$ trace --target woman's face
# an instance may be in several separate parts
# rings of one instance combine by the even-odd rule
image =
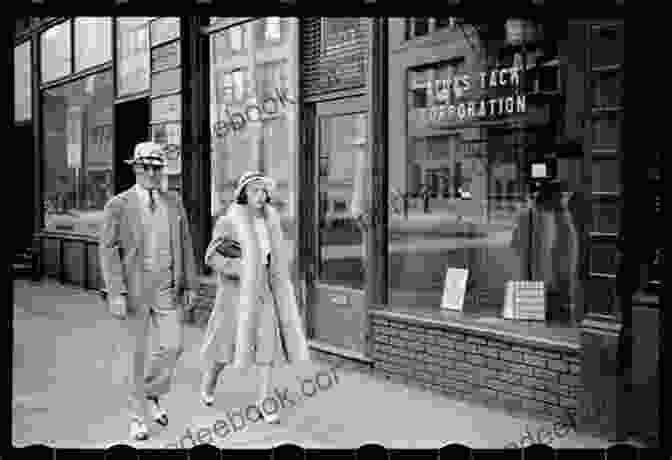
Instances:
[[[246,186],[246,193],[249,206],[259,209],[264,207],[266,203],[267,197],[267,192],[265,188],[260,184],[251,183]]]

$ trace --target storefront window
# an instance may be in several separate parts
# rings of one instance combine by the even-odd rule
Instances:
[[[530,45],[523,59],[521,47],[503,46],[491,56],[475,53],[466,43],[451,59],[407,66],[405,94],[390,94],[390,100],[402,97],[406,104],[406,130],[390,131],[389,172],[390,194],[390,304],[440,309],[443,305],[448,268],[466,269],[468,274],[461,311],[479,316],[502,316],[507,282],[537,279],[536,267],[530,275],[530,254],[539,250],[535,242],[530,248],[526,243],[549,238],[555,243],[545,259],[549,264],[546,274],[552,290],[563,291],[562,305],[546,305],[552,317],[562,318],[572,301],[567,271],[557,267],[572,263],[559,246],[576,244],[574,222],[560,211],[562,201],[566,204],[567,191],[555,193],[554,217],[544,220],[543,227],[526,225],[533,190],[530,175],[531,162],[551,152],[560,121],[549,115],[559,101],[552,94],[558,85],[545,83],[557,68],[557,57],[548,51],[554,48]],[[608,184],[617,172],[605,164],[600,171],[601,183]],[[527,63],[529,71],[523,72],[522,61]],[[545,90],[548,97],[538,97]],[[417,34],[418,20],[413,23]]]
[[[46,82],[58,79],[66,76],[72,74],[72,54],[71,31],[71,20],[68,20],[45,31],[41,36],[41,62],[42,82]]]
[[[148,90],[150,86],[150,66],[149,17],[125,17],[117,19],[118,30],[117,49],[118,54],[117,89],[118,96],[124,96]]]
[[[293,40],[285,40],[291,30],[297,27],[297,20],[290,18],[265,18],[234,25],[211,34],[211,92],[210,117],[212,128],[213,216],[222,212],[231,200],[235,180],[248,169],[263,169],[279,183],[273,200],[288,220],[293,222],[295,215],[294,209],[296,156],[298,149],[297,66],[298,44]]]
[[[95,223],[107,200],[113,195],[113,85],[111,71],[88,77],[44,92],[43,97],[45,175],[44,179],[45,225],[47,229],[87,232],[89,223]]]
[[[30,120],[32,117],[32,87],[32,83],[31,42],[27,41],[14,48],[14,122]]]
[[[111,46],[112,34],[112,25],[111,18],[107,17],[77,17],[75,20],[75,72],[111,61],[112,57],[112,50]]]

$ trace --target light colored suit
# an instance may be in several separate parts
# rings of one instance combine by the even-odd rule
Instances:
[[[145,215],[145,206],[137,185],[112,198],[105,206],[103,227],[100,236],[100,263],[108,300],[112,300],[126,294],[128,309],[128,318],[120,321],[120,348],[126,367],[129,396],[129,409],[133,417],[144,417],[146,409],[146,396],[160,397],[168,393],[177,362],[182,352],[182,297],[186,289],[195,290],[197,286],[195,261],[187,217],[179,197],[170,193],[158,193],[158,200],[169,228],[167,233],[163,228],[162,235],[168,235],[164,246],[168,248],[171,264],[158,266],[161,270],[153,270],[147,261],[157,261],[152,257],[147,257],[149,229]],[[150,324],[158,330],[160,347],[152,352],[149,371],[145,372]]]

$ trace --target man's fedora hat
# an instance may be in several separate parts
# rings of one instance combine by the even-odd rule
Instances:
[[[165,167],[167,162],[165,152],[162,146],[153,142],[143,142],[136,145],[133,157],[131,160],[125,160],[126,163],[131,164],[146,164]]]
[[[254,171],[250,171],[242,175],[239,179],[235,190],[234,191],[234,199],[238,199],[240,195],[248,184],[253,183],[260,183],[269,193],[275,188],[275,184],[274,180],[260,172]]]

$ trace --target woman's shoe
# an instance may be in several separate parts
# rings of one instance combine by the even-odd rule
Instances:
[[[216,386],[218,377],[221,369],[214,367],[206,371],[202,381],[200,395],[202,403],[207,407],[211,407],[214,403],[214,390]]]
[[[130,439],[137,441],[146,441],[149,437],[149,433],[148,428],[144,421],[136,418],[132,418],[130,425]]]
[[[204,405],[208,407],[212,407],[214,403],[214,395],[208,394],[202,390],[201,395],[201,401]]]

